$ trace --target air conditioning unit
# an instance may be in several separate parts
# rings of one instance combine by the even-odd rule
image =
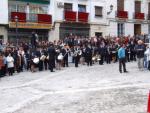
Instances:
[[[62,2],[58,2],[57,5],[58,8],[64,8],[64,3]]]

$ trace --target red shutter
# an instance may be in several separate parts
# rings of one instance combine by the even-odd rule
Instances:
[[[43,14],[38,14],[38,23],[53,24],[52,23],[52,16],[51,15]]]
[[[65,12],[64,16],[66,21],[76,21],[76,12],[70,11],[65,11],[64,14]]]

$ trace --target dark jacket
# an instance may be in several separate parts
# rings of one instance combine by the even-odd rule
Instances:
[[[49,60],[55,60],[56,52],[54,47],[49,47],[48,50]]]
[[[137,58],[144,58],[144,53],[146,49],[144,45],[137,45],[135,48],[137,56]]]

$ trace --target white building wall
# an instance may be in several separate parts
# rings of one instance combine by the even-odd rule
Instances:
[[[132,23],[125,23],[125,36],[131,35],[129,36],[134,36],[134,24]]]
[[[117,36],[117,22],[115,22],[111,21],[109,24],[109,25],[106,29],[104,34],[106,35],[104,36]]]
[[[141,33],[144,34],[148,34],[148,25],[146,24],[142,24],[141,27]]]
[[[0,3],[0,24],[8,24],[8,0],[1,0]]]
[[[133,10],[135,9],[134,0],[125,0],[125,1],[124,5],[125,3],[124,10],[127,11],[128,11],[128,18],[129,20],[133,20],[134,14],[135,11]]]

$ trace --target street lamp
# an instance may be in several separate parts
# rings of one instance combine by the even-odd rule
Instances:
[[[108,15],[113,11],[113,7],[114,7],[111,3],[110,7],[110,11],[106,13],[108,14],[106,15]]]
[[[18,18],[19,20],[18,16],[15,16],[16,28],[16,41],[18,47]]]

